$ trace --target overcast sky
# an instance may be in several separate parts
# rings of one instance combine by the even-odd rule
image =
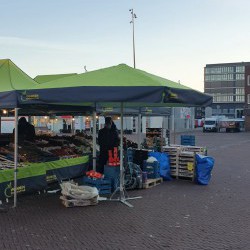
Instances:
[[[100,68],[125,63],[133,67],[132,48],[132,27],[130,23],[131,18],[129,9],[133,8],[138,17],[135,24],[136,46],[136,61],[137,67],[144,70],[181,83],[199,90],[203,90],[203,69],[206,63],[237,62],[250,61],[250,0],[128,0],[34,0],[0,0],[1,12],[0,47],[0,58],[10,58],[29,75],[34,77],[39,74],[79,73],[84,71],[85,64],[89,71]]]

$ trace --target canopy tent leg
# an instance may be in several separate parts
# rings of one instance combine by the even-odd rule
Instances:
[[[18,168],[17,170],[18,164],[18,108],[15,108],[15,125],[14,142],[14,209],[17,205],[17,174]]]
[[[141,129],[142,125],[141,127],[142,123],[142,120],[141,109],[139,109],[138,122],[138,148],[140,151],[141,147],[141,137],[142,133]]]
[[[96,171],[96,140],[97,134],[96,121],[96,117],[97,115],[96,110],[96,106],[93,112],[93,170]]]
[[[126,194],[125,196],[126,191],[124,186],[124,176],[123,155],[124,157],[123,148],[123,131],[124,105],[125,104],[121,103],[121,120],[120,118],[121,124],[120,143],[120,184],[111,196],[110,199],[110,201],[118,201],[129,207],[133,207],[134,206],[127,201],[129,200],[142,198],[141,196],[135,197],[133,197],[129,198]],[[113,199],[113,198],[117,192],[118,193],[119,191],[119,195],[117,199]]]

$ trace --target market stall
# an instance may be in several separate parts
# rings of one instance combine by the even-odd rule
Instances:
[[[93,138],[96,138],[96,130],[95,125],[96,109],[98,105],[102,107],[120,107],[121,119],[121,138],[123,138],[123,123],[124,107],[142,107],[146,105],[156,107],[166,106],[170,107],[177,106],[196,106],[207,105],[211,103],[211,97],[182,85],[140,70],[134,69],[126,65],[122,64],[117,66],[62,78],[43,84],[28,90],[23,93],[19,91],[20,95],[18,99],[20,105],[24,107],[27,105],[60,104],[90,106],[94,107],[93,119],[94,123],[94,133]],[[119,196],[118,200],[124,203],[128,204],[124,192],[124,183],[123,160],[121,160],[120,169],[120,177]],[[95,146],[95,140],[93,140],[93,153],[94,167],[96,158]],[[121,139],[120,150],[120,160],[123,159],[123,144]]]
[[[44,107],[47,113],[54,108],[55,113],[61,111],[67,107],[71,110],[78,110],[85,107],[88,110],[93,109],[94,132],[93,139],[93,164],[95,167],[96,159],[96,113],[97,107],[113,107],[120,108],[121,118],[121,138],[123,138],[123,124],[124,108],[140,108],[145,106],[160,107],[206,105],[210,103],[212,98],[208,96],[182,85],[140,70],[135,69],[123,64],[108,68],[82,74],[69,76],[57,79],[48,83],[38,84],[30,78],[19,69],[9,60],[2,60],[2,64],[0,74],[3,88],[1,92],[3,103],[1,108],[15,108],[15,118],[16,124],[15,128],[14,151],[14,206],[16,206],[19,174],[18,169],[19,156],[18,151],[18,129],[17,125],[18,117],[18,113],[30,110],[42,110]],[[129,205],[125,196],[124,181],[123,154],[123,143],[121,139],[120,150],[120,183],[118,188],[119,196],[117,200]],[[78,165],[79,162],[68,163],[75,160],[71,159],[62,159],[49,162],[47,170],[54,174],[55,169],[60,169],[59,164],[64,167],[68,164]],[[32,163],[30,167],[37,167],[48,164],[41,163]],[[68,161],[65,164],[57,161],[64,161]],[[84,160],[83,164],[86,164],[86,157]],[[60,172],[59,177],[64,175]]]

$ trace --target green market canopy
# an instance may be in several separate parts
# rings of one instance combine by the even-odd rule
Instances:
[[[23,108],[19,112],[20,115],[35,115],[56,114],[54,113],[61,114],[73,114],[77,113],[81,114],[91,112],[91,107],[69,106],[48,104],[38,105],[34,105],[22,106],[18,100],[18,95],[21,95],[17,91],[23,91],[35,88],[40,85],[25,73],[9,59],[0,59],[0,108],[10,108],[10,109],[18,107]],[[48,77],[45,79],[52,79],[55,77]],[[66,77],[65,75],[61,75],[60,74],[61,78]],[[59,77],[57,74],[57,80]]]
[[[9,59],[0,59],[0,107],[3,108],[12,108],[17,107],[18,104],[17,99],[17,94],[16,90],[22,90],[34,88],[38,84],[30,77],[26,74],[19,68]]]
[[[90,106],[94,106],[98,103],[106,103],[106,105],[114,106],[121,102],[130,104],[135,107],[144,106],[150,104],[157,106],[204,106],[209,105],[212,101],[212,97],[199,92],[185,86],[138,69],[132,68],[124,64],[89,72],[61,78],[45,83],[37,85],[32,88],[28,88],[24,91],[19,91],[19,105],[42,104],[48,104]]]
[[[70,76],[76,75],[78,73],[71,73],[67,74],[62,74],[46,75],[39,75],[34,78],[35,81],[41,84],[47,82],[59,79]]]
[[[145,116],[170,116],[171,112],[171,108],[167,107],[141,107],[140,109],[131,107],[132,108],[125,108],[124,111],[125,114],[131,116],[141,114]],[[35,81],[39,83],[44,83],[59,79],[70,76],[77,75],[77,73],[71,73],[67,74],[63,74],[43,75],[39,75],[34,78]],[[102,107],[98,107],[98,103],[96,109],[97,113],[97,114],[104,115],[108,113],[109,115],[112,114],[116,115],[120,114],[120,108],[114,108],[110,107],[108,108]],[[45,108],[41,105],[40,109],[41,111]],[[54,110],[50,110],[51,113],[54,114]],[[30,111],[31,114],[34,111]],[[59,113],[58,111],[57,109],[57,113]],[[63,110],[66,111],[66,110],[67,109]],[[46,112],[47,108],[45,111]]]

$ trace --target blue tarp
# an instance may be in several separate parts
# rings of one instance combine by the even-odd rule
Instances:
[[[211,178],[211,174],[214,164],[214,160],[212,157],[196,154],[196,180],[198,184],[203,185],[208,185]]]
[[[172,180],[170,172],[170,162],[169,155],[167,153],[153,152],[149,152],[149,156],[151,157],[155,157],[159,163],[160,167],[160,176],[165,180]]]

